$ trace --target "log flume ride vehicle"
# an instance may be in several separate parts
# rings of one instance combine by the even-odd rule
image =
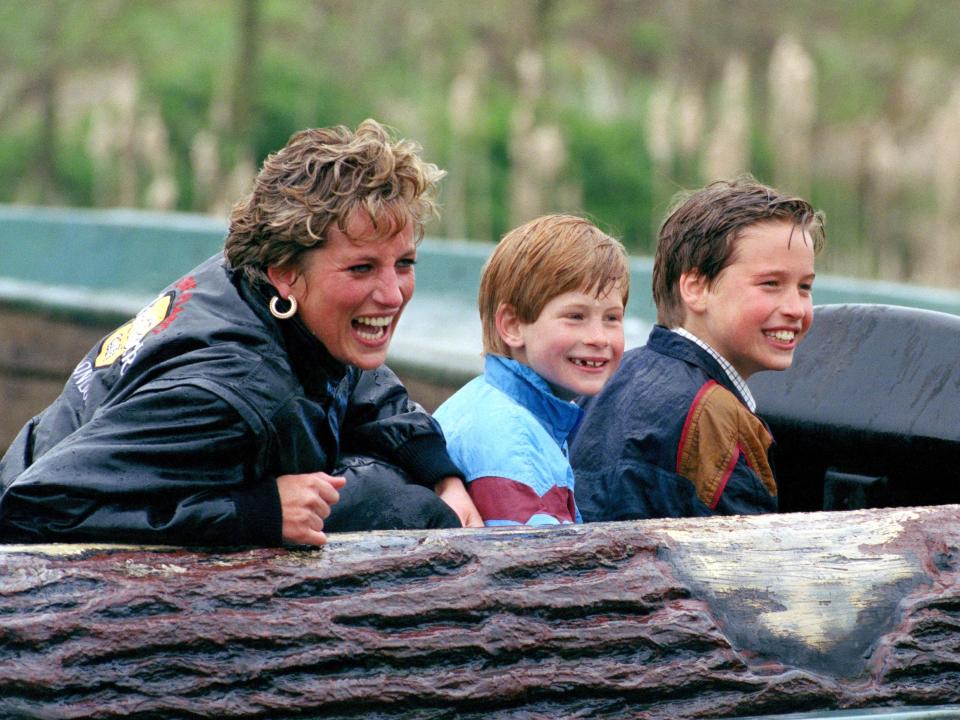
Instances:
[[[561,527],[379,533],[334,536],[324,549],[219,549],[73,545],[0,546],[0,716],[22,718],[413,718],[630,717],[634,718],[847,717],[858,708],[872,717],[960,718],[960,348],[960,316],[903,308],[849,305],[818,307],[816,321],[791,371],[757,375],[752,385],[775,435],[783,512],[766,516],[642,521]]]

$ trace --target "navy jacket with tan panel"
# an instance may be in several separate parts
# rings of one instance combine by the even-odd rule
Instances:
[[[661,326],[655,326],[645,346],[627,352],[619,369],[599,394],[583,403],[586,414],[571,445],[571,461],[576,477],[576,500],[585,521],[763,513],[777,510],[776,485],[767,454],[774,439],[765,423],[749,410],[731,380],[712,356],[693,342]]]

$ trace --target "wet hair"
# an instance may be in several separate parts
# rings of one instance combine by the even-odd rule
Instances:
[[[825,242],[824,215],[804,199],[784,194],[745,175],[732,180],[718,180],[694,192],[680,194],[659,230],[652,277],[652,287],[658,323],[673,328],[683,324],[685,317],[685,308],[680,295],[679,280],[683,273],[697,272],[710,283],[734,260],[736,241],[747,226],[767,221],[789,221],[805,243],[804,231],[809,234],[815,253],[819,253]]]
[[[364,211],[372,221],[376,239],[387,239],[411,222],[416,224],[415,238],[422,239],[423,223],[436,214],[437,183],[446,173],[419,157],[421,147],[412,141],[391,138],[386,127],[368,118],[354,132],[344,126],[304,130],[293,135],[281,150],[267,157],[255,180],[252,192],[232,208],[228,238],[225,243],[225,254],[230,267],[243,271],[251,282],[267,282],[266,271],[269,267],[296,267],[306,251],[322,246],[332,222],[344,234],[356,211]]]
[[[545,305],[555,297],[567,292],[581,290],[594,293],[597,298],[612,288],[619,288],[624,305],[627,301],[629,288],[629,264],[623,245],[617,240],[601,231],[590,221],[573,215],[555,214],[537,218],[507,233],[487,260],[482,270],[478,300],[482,327],[484,352],[510,357],[510,350],[497,332],[496,315],[498,308],[505,303],[513,306],[521,322],[531,323],[536,321]]]

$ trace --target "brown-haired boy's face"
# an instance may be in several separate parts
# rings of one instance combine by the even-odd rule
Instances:
[[[744,379],[761,370],[783,370],[791,365],[795,348],[808,330],[812,321],[812,290],[814,278],[814,249],[810,236],[788,221],[773,220],[754,224],[741,230],[731,262],[710,284],[696,276],[685,275],[680,281],[686,307],[685,328],[707,343],[731,363]]]

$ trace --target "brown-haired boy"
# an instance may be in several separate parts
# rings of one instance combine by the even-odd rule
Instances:
[[[549,215],[532,221],[506,234],[483,267],[478,301],[483,329],[485,371],[448,399],[435,413],[444,433],[451,458],[464,471],[470,494],[486,525],[557,524],[581,521],[574,499],[574,478],[567,456],[567,439],[583,414],[572,398],[597,393],[615,370],[624,352],[623,313],[628,294],[629,270],[624,247],[585,219],[569,215]]]
[[[586,521],[768,512],[777,510],[777,488],[767,455],[772,438],[766,425],[755,415],[755,403],[745,382],[754,372],[789,368],[794,350],[811,325],[814,257],[824,243],[823,218],[805,200],[788,196],[748,178],[715,182],[681,200],[660,228],[653,272],[653,293],[659,319],[645,346],[626,353],[621,367],[600,394],[585,403],[586,415],[571,447],[571,461],[577,477],[576,499]]]

